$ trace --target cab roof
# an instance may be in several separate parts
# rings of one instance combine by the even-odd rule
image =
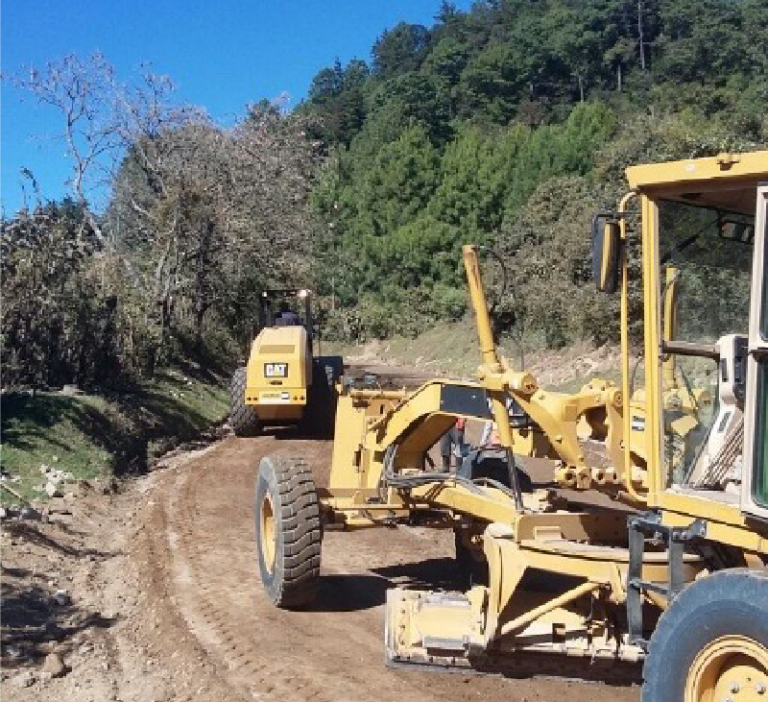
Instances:
[[[655,198],[668,199],[735,212],[754,214],[755,202],[755,188],[760,181],[768,184],[768,150],[744,153],[722,153],[717,156],[628,167],[626,174],[630,187]]]

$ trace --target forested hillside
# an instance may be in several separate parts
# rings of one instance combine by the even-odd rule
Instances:
[[[583,337],[603,341],[613,331],[605,319],[607,302],[592,293],[586,262],[589,218],[598,208],[613,204],[624,185],[623,170],[629,163],[701,155],[765,144],[768,137],[768,6],[760,0],[501,0],[476,3],[466,14],[443,2],[432,28],[402,24],[384,32],[373,47],[370,66],[358,60],[318,72],[302,112],[321,119],[317,134],[330,154],[313,200],[320,219],[321,289],[343,311],[335,316],[340,327],[355,330],[359,322],[370,335],[412,334],[442,318],[459,318],[465,309],[461,271],[457,264],[461,242],[488,243],[504,253],[514,281],[517,324],[555,346]]]
[[[384,31],[371,50],[370,61],[355,60],[318,71],[304,103],[290,113],[262,102],[249,109],[235,129],[215,125],[198,110],[175,103],[167,79],[149,74],[129,85],[119,84],[101,56],[85,61],[71,57],[40,71],[17,75],[15,82],[61,112],[73,158],[72,199],[48,203],[30,175],[29,207],[2,222],[3,272],[2,351],[5,384],[103,383],[152,375],[157,367],[191,355],[230,364],[253,330],[256,297],[263,286],[312,284],[318,291],[325,334],[342,340],[409,334],[467,313],[459,250],[463,242],[487,243],[504,255],[513,287],[498,309],[501,321],[539,343],[557,347],[579,339],[601,342],[612,339],[613,303],[594,294],[588,273],[588,225],[593,211],[613,205],[624,187],[623,170],[630,163],[754,148],[768,143],[768,13],[765,0],[496,0],[475,3],[467,13],[443,2],[431,27],[401,24]],[[88,184],[109,182],[108,203],[97,211]]]

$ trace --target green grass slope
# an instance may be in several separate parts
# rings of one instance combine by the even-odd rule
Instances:
[[[368,362],[379,362],[416,369],[435,374],[472,378],[482,362],[474,321],[466,318],[459,322],[442,324],[426,330],[415,338],[395,337],[385,340],[377,340],[357,345],[328,344],[325,352],[341,353],[348,362],[364,365]],[[508,359],[514,369],[531,372],[542,387],[563,392],[577,392],[590,378],[599,377],[620,383],[620,354],[616,345],[595,346],[587,342],[574,343],[561,349],[547,349],[542,339],[533,336],[522,340],[502,336],[499,352]]]
[[[100,395],[79,394],[67,395],[60,392],[10,393],[2,395],[2,451],[0,462],[6,483],[26,499],[39,499],[46,481],[40,467],[49,466],[70,475],[76,480],[143,473],[153,459],[182,442],[194,439],[226,418],[228,403],[226,385],[215,377],[190,377],[178,371],[167,371],[154,381],[130,390]],[[3,504],[17,501],[8,491],[2,490]]]

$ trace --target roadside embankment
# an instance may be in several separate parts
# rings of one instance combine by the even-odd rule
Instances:
[[[226,416],[228,403],[225,380],[214,375],[167,370],[151,381],[129,389],[89,394],[69,385],[58,391],[38,392],[4,392],[1,399],[2,423],[2,481],[7,488],[1,491],[3,505],[18,503],[17,493],[27,502],[60,494],[68,483],[86,480],[112,479],[145,472],[157,458],[180,444],[197,439],[221,423]]]
[[[454,323],[446,323],[427,330],[415,338],[396,337],[385,340],[374,340],[358,344],[326,344],[325,353],[331,347],[334,353],[341,353],[347,362],[362,364],[377,362],[386,365],[407,367],[420,372],[442,376],[473,377],[478,366],[482,361],[473,320],[467,320]],[[509,359],[514,369],[526,370],[535,376],[542,387],[568,392],[576,391],[592,377],[602,377],[618,383],[620,376],[620,354],[617,345],[596,347],[583,342],[560,349],[546,349],[534,340],[524,340],[502,337],[499,347],[500,353]]]

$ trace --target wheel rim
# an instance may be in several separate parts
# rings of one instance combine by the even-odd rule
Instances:
[[[276,547],[276,538],[274,512],[273,503],[267,492],[262,499],[260,514],[260,539],[261,551],[263,555],[264,563],[269,573],[273,573]]]
[[[684,702],[719,702],[729,699],[733,702],[750,702],[756,700],[768,700],[768,649],[748,637],[734,635],[719,638],[705,646],[696,656],[687,676],[684,698]]]

